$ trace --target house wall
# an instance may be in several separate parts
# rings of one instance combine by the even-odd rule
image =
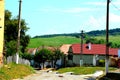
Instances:
[[[3,49],[4,37],[4,0],[0,0],[0,28],[1,26],[0,31],[0,66],[3,62],[2,57],[3,57],[2,52],[3,54]]]
[[[93,55],[82,55],[83,64],[92,64],[93,62]],[[73,55],[73,63],[77,65],[80,65],[80,59],[81,55]]]
[[[73,55],[73,64],[79,65],[80,63],[80,55]]]
[[[105,59],[105,56],[103,55],[99,55],[99,61],[101,59]]]
[[[94,55],[82,55],[83,65],[93,65],[93,59]],[[80,59],[81,55],[73,55],[73,63],[77,65],[80,65]],[[99,55],[98,59],[99,57],[99,61],[101,59],[105,59],[105,56]]]

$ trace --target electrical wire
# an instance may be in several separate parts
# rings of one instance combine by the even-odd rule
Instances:
[[[112,4],[112,0],[110,1],[113,7],[119,11],[120,11],[120,7],[119,9],[113,2]]]

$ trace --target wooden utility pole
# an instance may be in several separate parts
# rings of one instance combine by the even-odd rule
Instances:
[[[19,56],[20,44],[20,37],[21,25],[21,6],[22,0],[20,0],[19,3],[19,9],[18,22],[18,33],[17,46],[16,59],[16,63],[17,65],[19,60]]]
[[[80,66],[84,65],[83,64],[82,56],[83,52],[83,29],[81,32],[81,45],[80,58]]]
[[[108,70],[109,66],[109,6],[110,0],[107,0],[107,8],[106,21],[106,58],[105,67],[106,75],[108,73],[109,69]]]

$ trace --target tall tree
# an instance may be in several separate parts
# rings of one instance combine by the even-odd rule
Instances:
[[[5,33],[4,31],[5,39],[5,44],[7,51],[6,55],[8,55],[15,54],[16,50],[17,49],[14,49],[16,46],[17,45],[11,46],[7,44],[15,44],[17,42],[18,28],[18,18],[17,17],[13,18],[12,19],[12,14],[9,10],[5,10]],[[20,40],[21,39],[20,41],[21,45],[20,43],[21,48],[21,52],[23,52],[24,53],[27,46],[30,40],[30,36],[25,34],[27,33],[25,32],[27,32],[29,28],[27,26],[27,22],[26,24],[25,20],[22,19],[21,24],[21,33],[20,31],[21,35],[20,38],[21,36]]]

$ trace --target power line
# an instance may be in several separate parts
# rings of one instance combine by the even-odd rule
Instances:
[[[112,2],[112,0],[111,1],[112,6],[113,5],[113,7],[119,11],[120,11],[120,8],[119,8],[114,4]]]

